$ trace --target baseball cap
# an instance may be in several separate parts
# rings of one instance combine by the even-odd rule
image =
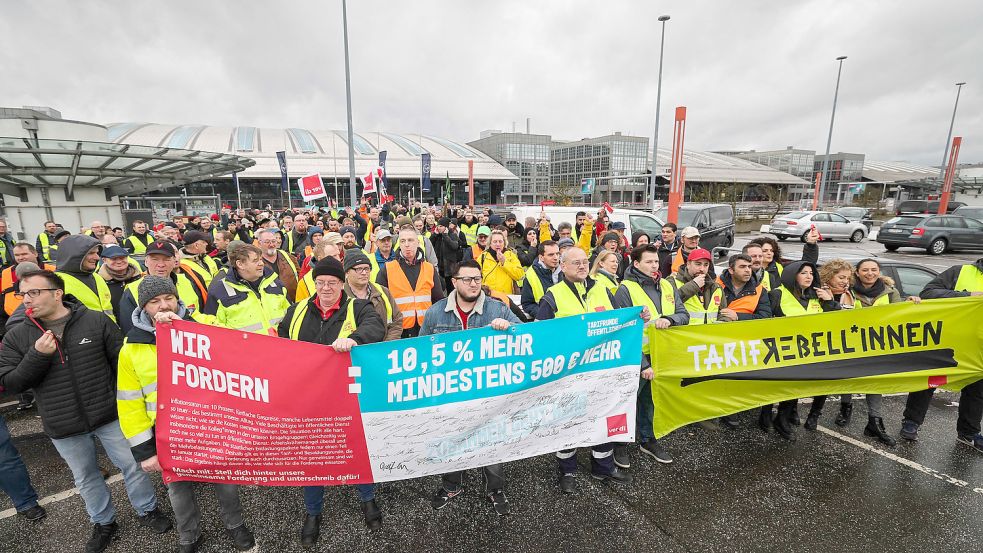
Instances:
[[[707,250],[703,248],[697,248],[690,252],[688,256],[687,261],[705,260],[712,261],[712,257],[711,253]]]
[[[684,238],[698,237],[702,235],[696,227],[688,226],[681,231],[680,236]]]
[[[616,221],[612,223],[610,228],[613,230],[626,230],[626,226],[624,222]]]
[[[198,231],[188,231],[183,234],[184,243],[188,245],[192,244],[198,241],[204,241],[210,244],[212,240],[212,236],[206,233]]]
[[[477,229],[476,233],[477,235],[481,235],[490,236],[491,232],[489,227],[487,226],[481,226]]]
[[[385,229],[381,229],[376,232],[376,239],[377,241],[389,238],[390,239],[392,238],[392,234],[387,230]]]
[[[172,242],[165,240],[158,240],[148,245],[145,253],[146,255],[157,254],[162,254],[171,257],[176,257],[176,248]]]
[[[572,238],[564,237],[557,241],[557,245],[561,250],[566,247],[571,247],[575,245],[575,243]]]
[[[103,249],[100,255],[104,258],[126,257],[130,254],[123,248],[117,245],[111,245]]]

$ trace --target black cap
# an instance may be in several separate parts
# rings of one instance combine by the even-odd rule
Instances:
[[[185,244],[188,245],[192,244],[198,241],[204,241],[210,244],[212,241],[212,236],[209,234],[204,232],[191,230],[184,233],[183,238]]]
[[[162,254],[171,257],[176,257],[177,249],[172,241],[165,240],[157,240],[146,247],[145,255],[156,254]]]
[[[334,276],[344,283],[345,279],[345,273],[341,262],[332,257],[327,257],[318,261],[313,270],[313,278],[315,279],[320,276],[325,275]]]

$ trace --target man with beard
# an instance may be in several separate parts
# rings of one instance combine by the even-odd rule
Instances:
[[[294,298],[296,294],[298,281],[298,268],[292,256],[277,248],[276,241],[276,230],[266,228],[256,233],[258,245],[262,251],[262,258],[265,265],[278,275],[280,281],[286,289],[288,298]],[[299,224],[295,221],[294,228],[296,229]]]

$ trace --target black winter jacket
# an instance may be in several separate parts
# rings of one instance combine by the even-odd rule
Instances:
[[[56,439],[82,434],[117,420],[116,399],[116,381],[118,357],[123,341],[119,328],[105,314],[90,310],[71,296],[66,296],[64,302],[72,314],[59,344],[65,361],[62,361],[58,351],[49,355],[40,354],[33,346],[43,333],[30,319],[12,327],[5,336],[0,354],[0,385],[8,391],[19,392],[33,388],[35,392],[44,430],[49,437]]]
[[[369,300],[351,299],[343,292],[339,308],[328,320],[324,320],[319,309],[313,302],[317,299],[316,294],[307,300],[308,306],[299,332],[298,340],[317,344],[330,345],[337,339],[344,323],[349,302],[354,301],[354,311],[356,330],[348,336],[360,345],[371,343],[382,342],[386,335],[386,327]],[[290,305],[278,328],[278,336],[285,338],[291,336],[289,332],[294,313],[304,302]]]

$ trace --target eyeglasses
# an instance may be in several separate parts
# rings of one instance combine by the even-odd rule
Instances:
[[[472,285],[477,284],[481,282],[481,276],[476,276],[474,277],[451,277],[455,280],[462,282],[467,285]]]
[[[578,261],[568,261],[567,263],[573,266],[578,267],[589,266],[589,260],[580,260]]]
[[[315,288],[319,289],[326,288],[334,288],[338,287],[342,285],[342,281],[322,281],[318,280],[314,282]]]
[[[43,288],[37,289],[29,290],[25,292],[18,292],[13,295],[18,299],[22,299],[27,296],[33,299],[39,297],[42,291],[50,291],[59,290],[56,288]]]
[[[351,270],[358,274],[369,274],[372,268],[368,267],[357,267],[355,268],[349,270]]]

